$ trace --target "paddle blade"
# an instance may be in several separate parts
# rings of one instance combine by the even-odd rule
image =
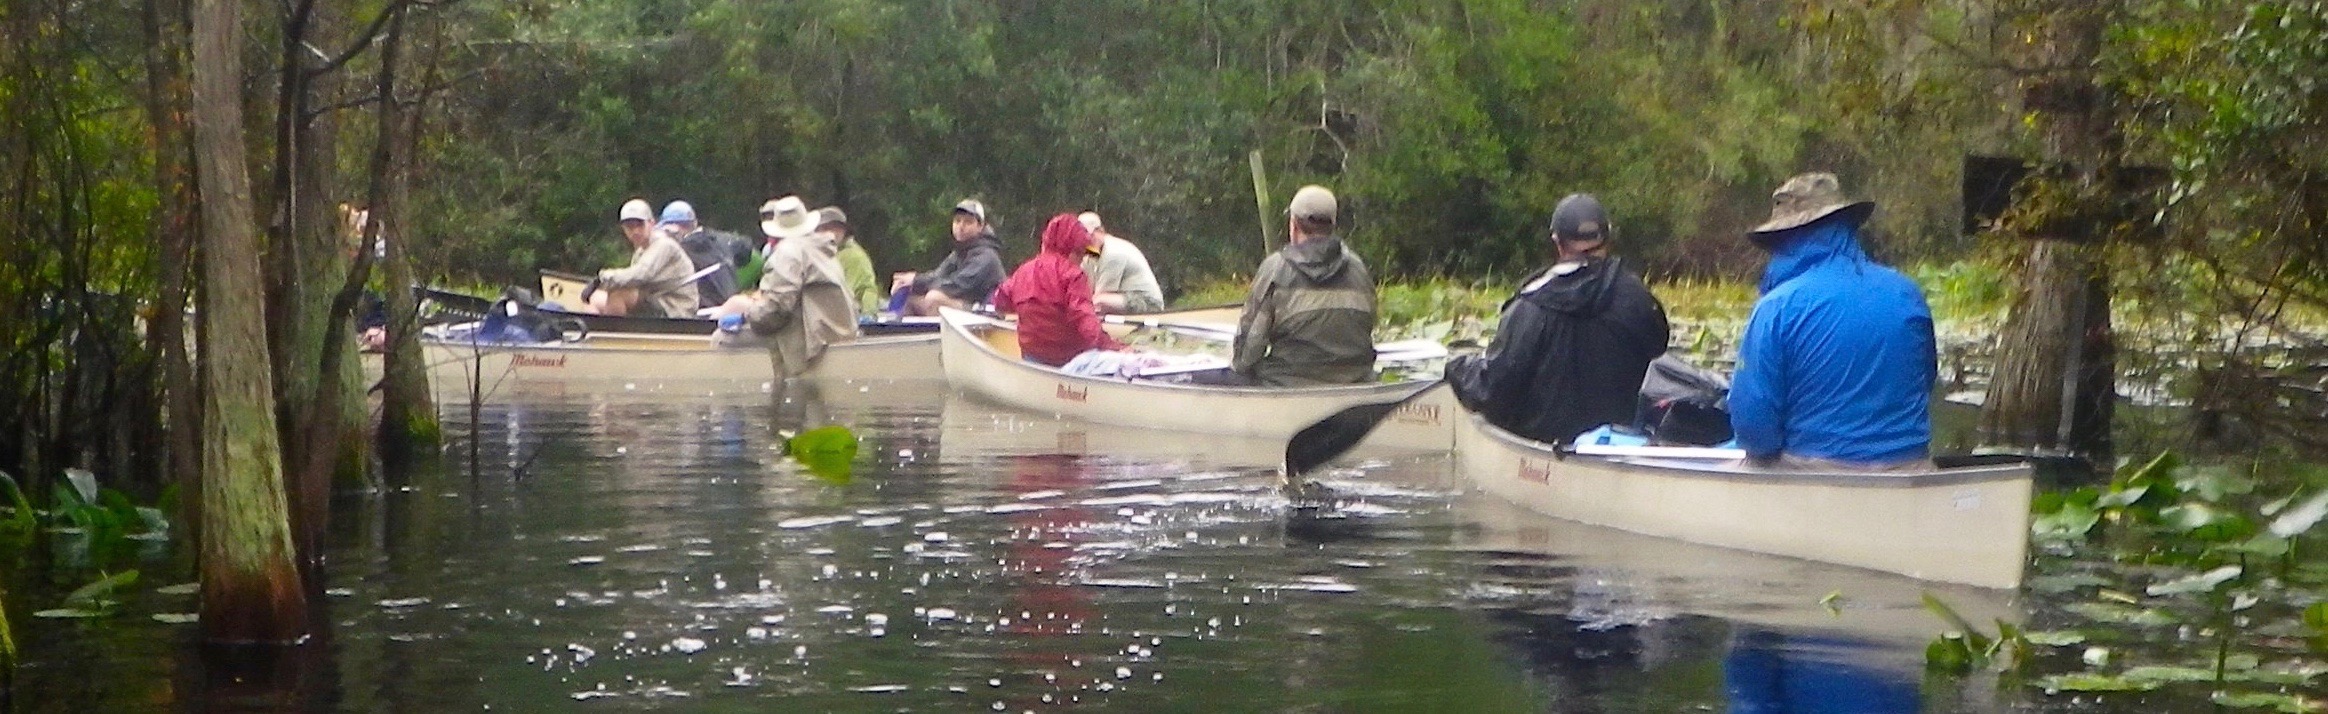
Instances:
[[[1362,404],[1346,408],[1304,428],[1293,435],[1287,444],[1284,465],[1288,477],[1296,479],[1342,455],[1361,441],[1384,420],[1401,407],[1438,385],[1434,383],[1395,401]]]

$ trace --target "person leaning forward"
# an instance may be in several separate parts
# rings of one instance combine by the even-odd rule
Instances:
[[[734,297],[722,311],[740,307],[740,315],[722,317],[723,333],[740,318],[752,333],[767,340],[778,377],[803,375],[820,360],[830,345],[854,340],[858,334],[858,323],[831,233],[816,231],[816,219],[797,198],[786,197],[768,227],[778,239],[764,266],[756,293]]]
[[[693,317],[698,300],[695,285],[687,280],[693,271],[692,264],[682,248],[671,238],[650,228],[654,217],[646,201],[634,199],[625,203],[618,212],[622,233],[634,249],[630,265],[624,268],[601,270],[580,298],[595,311],[602,314],[650,317]]]
[[[992,292],[1008,275],[1000,253],[1000,242],[994,235],[982,203],[974,199],[965,199],[956,205],[952,213],[951,235],[954,242],[952,252],[933,270],[926,273],[902,272],[893,276],[893,309],[906,314],[923,316],[936,315],[939,307],[963,309],[988,300]]]
[[[1150,263],[1136,245],[1108,230],[1097,212],[1085,212],[1077,216],[1078,223],[1090,232],[1091,242],[1080,261],[1083,272],[1089,276],[1094,291],[1093,302],[1102,313],[1125,314],[1148,314],[1164,310],[1163,295]]]
[[[1582,432],[1604,424],[1631,424],[1635,417],[1640,387],[1650,364],[1668,349],[1669,325],[1660,303],[1639,278],[1607,253],[1614,231],[1598,199],[1588,194],[1572,194],[1556,205],[1549,230],[1556,263],[1525,278],[1517,294],[1504,303],[1496,338],[1483,356],[1462,356],[1450,362],[1445,375],[1460,402],[1498,426],[1530,439],[1552,443],[1568,442]]]
[[[1372,380],[1375,357],[1372,332],[1376,318],[1375,285],[1365,264],[1336,237],[1338,206],[1333,192],[1315,185],[1302,187],[1288,204],[1290,242],[1261,263],[1243,308],[1233,352],[1230,381],[1269,386],[1301,386],[1360,383]]]
[[[1930,395],[1938,379],[1933,321],[1922,292],[1911,279],[1869,257],[1859,242],[1859,228],[1875,207],[1871,201],[1847,202],[1835,174],[1813,172],[1791,178],[1774,193],[1770,219],[1750,231],[1748,238],[1771,255],[1739,352],[1740,365],[1729,393],[1732,426],[1750,464],[1786,468],[1885,470],[1922,468],[1929,465]]]

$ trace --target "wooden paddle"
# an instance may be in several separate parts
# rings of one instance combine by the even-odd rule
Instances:
[[[1285,476],[1290,484],[1298,484],[1302,476],[1348,451],[1361,441],[1385,419],[1399,408],[1443,385],[1443,380],[1433,380],[1398,400],[1356,405],[1337,412],[1296,432],[1289,440],[1286,447],[1283,465]]]

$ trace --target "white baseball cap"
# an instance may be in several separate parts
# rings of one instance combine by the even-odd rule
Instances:
[[[638,220],[653,223],[655,217],[649,204],[643,200],[633,199],[623,204],[619,211],[619,221]]]

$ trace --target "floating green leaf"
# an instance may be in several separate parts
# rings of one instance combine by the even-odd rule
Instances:
[[[2023,640],[2033,644],[2057,647],[2075,645],[2085,642],[2088,638],[2085,634],[2072,630],[2063,630],[2059,631],[2039,631],[2027,632],[2023,634]]]
[[[2211,466],[2191,469],[2174,482],[2182,493],[2212,502],[2220,502],[2227,496],[2251,493],[2256,485],[2253,478],[2228,467]]]
[[[2225,551],[2267,558],[2276,558],[2290,552],[2290,544],[2287,539],[2268,534],[2260,534],[2236,544],[2223,547]]]
[[[2177,624],[2182,622],[2173,615],[2154,608],[2139,608],[2111,603],[2089,602],[2066,605],[2064,610],[2101,623],[2143,626],[2161,626]]]
[[[2216,676],[2212,670],[2194,667],[2149,665],[2129,668],[2121,675],[2124,679],[2135,682],[2161,684],[2183,682],[2206,682],[2215,680]]]
[[[2119,676],[2089,672],[2046,676],[2033,683],[2050,694],[2066,691],[2091,692],[2112,692],[2145,691],[2157,688],[2160,683],[2135,681]]]
[[[2320,711],[2320,703],[2295,695],[2261,692],[2216,691],[2210,697],[2210,701],[2223,707],[2238,709],[2264,709],[2292,714],[2301,714]]]
[[[2149,492],[2150,488],[2147,484],[2129,484],[2112,490],[2102,495],[2096,500],[2094,505],[2107,508],[2113,508],[2129,506],[2138,502]]]
[[[137,570],[127,570],[119,573],[102,576],[97,580],[77,588],[65,596],[64,603],[67,607],[101,607],[110,605],[113,601],[111,596],[114,592],[135,582],[139,574]]]
[[[2243,567],[2236,565],[2225,565],[2206,572],[2187,576],[2166,582],[2155,584],[2146,589],[2146,593],[2153,596],[2163,596],[2212,592],[2226,582],[2237,577],[2243,572]]]
[[[151,616],[155,621],[167,624],[189,624],[197,622],[199,618],[198,613],[156,613]]]
[[[2049,540],[2072,540],[2084,538],[2099,521],[2100,513],[2092,508],[2080,504],[2064,503],[2056,511],[2034,518],[2031,523],[2032,537]]]
[[[806,467],[814,477],[835,485],[847,485],[852,479],[853,462],[859,447],[858,437],[845,426],[829,425],[803,432],[788,439],[786,443],[786,452]]]
[[[32,616],[40,618],[63,619],[80,619],[102,617],[109,613],[102,611],[79,608],[54,608],[34,612]]]
[[[2270,523],[2268,529],[2270,533],[2281,538],[2292,538],[2309,530],[2328,515],[2328,490],[2323,490],[2282,513]]]
[[[2245,518],[2202,503],[2184,503],[2160,511],[2159,516],[2163,525],[2173,531],[2189,537],[2210,542],[2227,542],[2246,538],[2255,532],[2255,525]]]

